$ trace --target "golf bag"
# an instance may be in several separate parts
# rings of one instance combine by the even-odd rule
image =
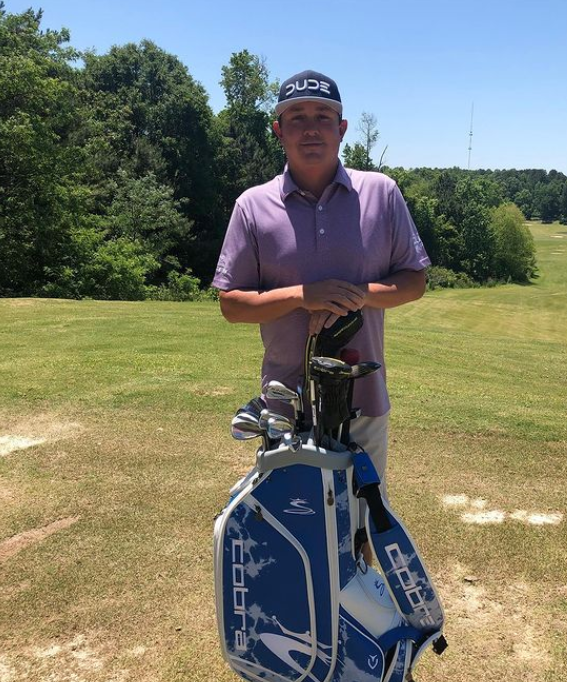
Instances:
[[[333,422],[323,442],[316,437],[316,429],[295,435],[295,441],[283,437],[276,445],[269,439],[256,453],[256,466],[232,488],[229,503],[217,518],[214,530],[214,565],[217,617],[222,653],[233,670],[246,680],[277,682],[403,682],[430,644],[438,654],[447,646],[442,633],[444,617],[440,601],[414,543],[402,523],[381,497],[378,477],[369,455],[353,444],[348,445],[333,438]],[[361,528],[371,546],[379,572],[365,564],[360,549]],[[327,362],[333,381],[339,381],[332,361]],[[360,519],[360,497],[366,500],[365,517]],[[324,424],[324,408],[316,418]]]

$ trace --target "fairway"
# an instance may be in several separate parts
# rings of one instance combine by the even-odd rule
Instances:
[[[258,393],[261,346],[256,326],[226,324],[215,303],[115,302],[0,298],[0,682],[236,682],[220,656],[213,603],[212,566],[212,519],[227,501],[229,487],[253,465],[255,444],[235,442],[229,436],[230,417],[238,406]],[[539,277],[531,285],[428,292],[422,300],[386,314],[386,353],[392,408],[389,474],[390,500],[417,542],[445,603],[449,648],[440,659],[429,651],[415,672],[419,680],[567,682],[567,230],[567,226],[531,224],[538,252]]]

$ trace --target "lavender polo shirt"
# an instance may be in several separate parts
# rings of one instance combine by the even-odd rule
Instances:
[[[268,290],[334,278],[357,284],[376,282],[400,270],[423,270],[430,262],[402,196],[395,182],[383,174],[346,169],[339,163],[334,181],[327,187],[319,200],[298,188],[287,169],[268,183],[248,189],[237,199],[225,238],[213,283],[220,290],[246,289],[253,290]],[[303,359],[308,330],[309,311],[298,309],[276,320],[259,325],[265,352],[262,367],[262,386],[274,378],[295,389],[303,371]],[[356,381],[353,404],[367,416],[381,416],[389,410],[384,361],[384,310],[366,307],[364,311],[364,325],[347,347],[359,350],[360,360],[375,360],[382,363],[382,371]]]

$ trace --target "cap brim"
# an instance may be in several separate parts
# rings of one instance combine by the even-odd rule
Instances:
[[[275,108],[275,112],[278,117],[285,111],[292,106],[299,103],[311,101],[328,107],[334,110],[340,115],[342,115],[342,103],[319,96],[307,96],[303,97],[294,97],[277,104]]]

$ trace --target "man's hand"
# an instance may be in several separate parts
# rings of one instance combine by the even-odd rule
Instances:
[[[339,316],[343,316],[352,311],[358,310],[364,305],[365,295],[365,291],[361,288],[348,282],[340,280],[330,279],[309,284],[303,285],[303,307],[310,311],[325,310]]]
[[[303,286],[303,306],[312,312],[309,324],[309,335],[318,334],[325,327],[329,327],[341,316],[345,316],[348,312],[358,310],[363,307],[365,301],[366,289],[341,280],[329,279]]]
[[[311,314],[309,322],[309,329],[308,334],[311,335],[319,334],[324,327],[328,328],[341,316],[324,310],[322,311],[315,311]]]
[[[345,281],[330,279],[304,285],[297,285],[264,291],[234,289],[220,292],[220,305],[223,316],[231,323],[263,323],[275,320],[299,308],[314,312],[319,311],[327,316],[331,313],[333,321],[351,311],[356,311],[363,307],[367,289],[366,285],[357,286]]]

